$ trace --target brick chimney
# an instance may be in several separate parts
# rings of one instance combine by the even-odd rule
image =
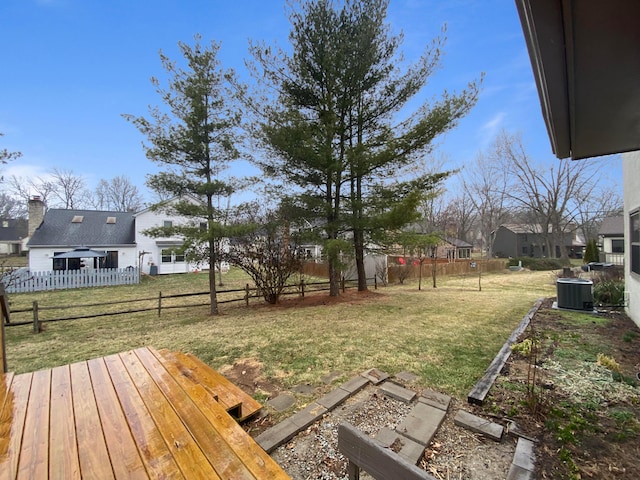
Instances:
[[[35,196],[28,201],[28,237],[31,237],[36,229],[39,227],[43,220],[45,211],[45,205],[39,196]]]

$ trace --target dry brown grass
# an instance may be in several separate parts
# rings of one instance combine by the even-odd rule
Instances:
[[[478,291],[477,276],[464,276],[438,279],[438,289],[428,288],[418,291],[415,283],[382,288],[365,294],[350,293],[335,301],[321,293],[321,299],[308,297],[303,300],[285,299],[279,306],[230,304],[222,308],[223,314],[216,317],[207,316],[207,307],[172,310],[158,318],[156,313],[151,312],[83,320],[47,323],[43,333],[33,334],[29,326],[6,328],[9,370],[21,372],[44,368],[130,349],[145,345],[192,352],[216,368],[247,358],[257,359],[265,365],[265,375],[287,386],[303,383],[319,384],[322,376],[335,371],[342,372],[343,378],[371,367],[376,367],[392,373],[407,369],[419,375],[423,384],[460,397],[464,396],[481,375],[510,333],[537,298],[554,295],[554,276],[548,272],[506,272],[485,275],[482,280],[482,291]],[[166,294],[202,290],[207,275],[198,274],[148,280],[143,285],[12,296],[14,307],[28,305],[34,300],[69,304],[132,296],[157,295],[160,289]],[[246,279],[236,273],[228,277],[228,285],[243,285]]]

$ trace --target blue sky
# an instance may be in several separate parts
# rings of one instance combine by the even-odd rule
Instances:
[[[1,0],[0,7],[0,131],[6,135],[0,139],[0,148],[22,151],[23,157],[4,167],[3,175],[40,176],[56,167],[83,176],[91,188],[100,180],[125,174],[139,187],[148,201],[152,198],[144,186],[145,174],[157,171],[157,167],[145,157],[141,144],[143,137],[121,114],[147,115],[147,106],[160,103],[149,77],[162,75],[158,50],[178,60],[177,41],[191,42],[196,32],[202,35],[204,44],[212,40],[221,42],[220,59],[225,67],[235,69],[242,80],[250,81],[244,65],[249,39],[286,45],[289,28],[283,0],[35,0]],[[443,90],[458,91],[484,72],[485,78],[479,103],[454,131],[439,139],[435,155],[446,160],[445,168],[456,168],[474,159],[479,151],[486,148],[501,129],[522,133],[529,154],[543,164],[554,160],[540,110],[539,102],[514,0],[391,0],[388,19],[394,32],[404,31],[405,39],[402,49],[408,61],[419,57],[427,43],[447,24],[447,41],[441,68],[429,83],[423,95],[436,98]],[[612,162],[612,180],[619,182],[619,159]]]

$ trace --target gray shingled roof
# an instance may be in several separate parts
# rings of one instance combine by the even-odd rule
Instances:
[[[615,217],[606,217],[603,221],[601,226],[599,230],[599,235],[606,236],[624,236],[624,217],[620,216]]]
[[[17,242],[27,236],[27,222],[19,220],[11,219],[6,220],[1,218],[0,223],[0,242]],[[4,226],[6,221],[7,226]]]
[[[84,210],[50,209],[45,214],[43,222],[35,231],[28,243],[29,247],[47,246],[68,247],[86,246],[93,247],[123,245],[135,245],[135,227],[134,214],[130,212],[119,212]],[[82,221],[78,222],[73,221],[74,217],[82,217]],[[108,223],[108,217],[114,218],[116,223]]]
[[[451,237],[446,237],[445,240],[446,241],[450,244],[458,248],[471,248],[474,246],[473,245],[463,240],[457,238]]]

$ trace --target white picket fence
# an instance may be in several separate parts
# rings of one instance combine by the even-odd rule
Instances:
[[[58,271],[38,272],[22,272],[18,275],[5,277],[5,288],[8,293],[32,292],[37,291],[94,287],[136,284],[140,283],[140,274],[138,268],[128,268],[124,269],[89,269]]]

